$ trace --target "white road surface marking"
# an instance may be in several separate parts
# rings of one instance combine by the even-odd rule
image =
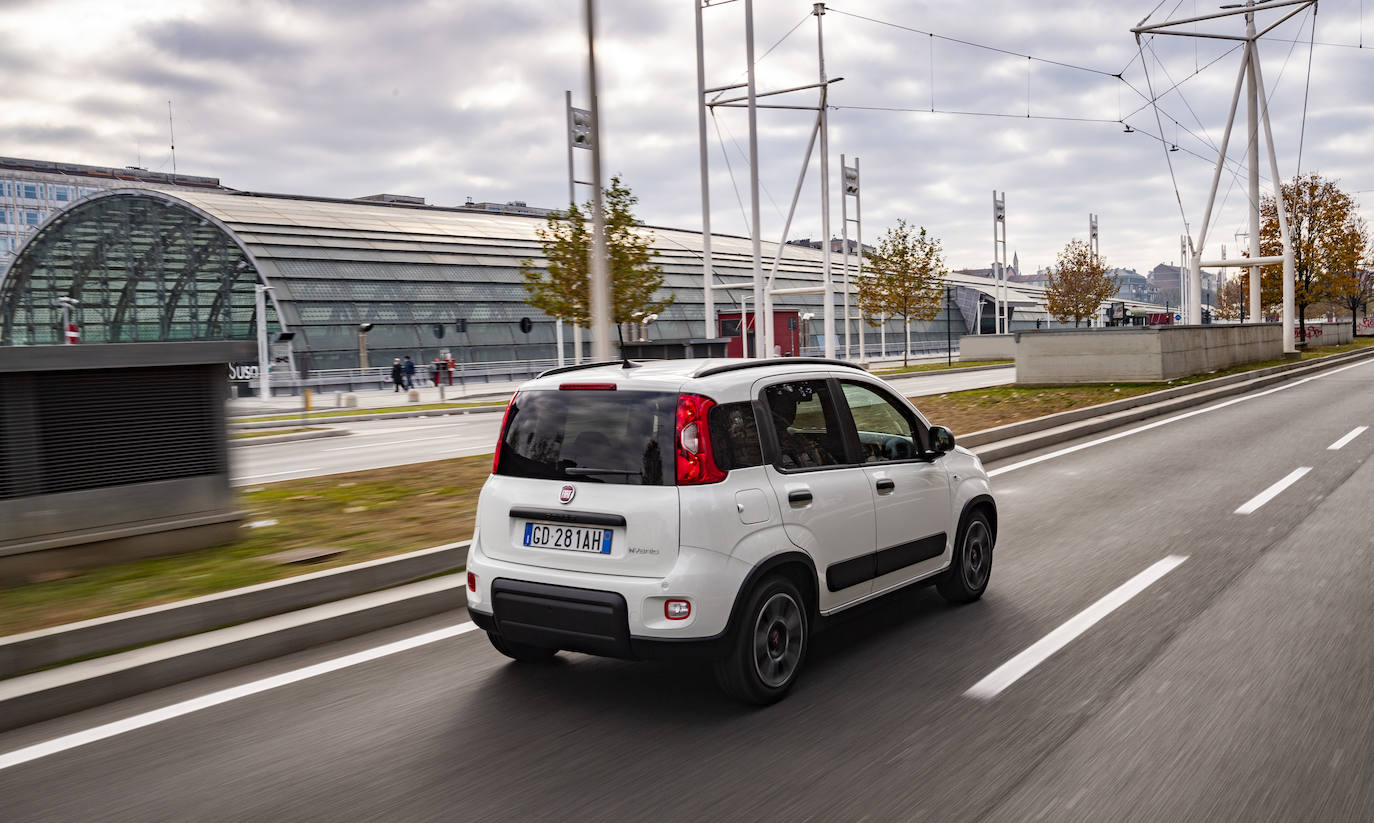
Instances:
[[[992,477],[1053,459],[1167,425],[1174,422],[1225,408],[1233,405],[1262,397],[1351,369],[1374,362],[1374,360],[1362,360],[1361,362],[1333,369],[1267,390],[1242,396],[1200,409],[1187,412],[1130,429],[1009,464],[989,471],[988,476]]]
[[[1338,450],[1342,448],[1368,429],[1368,426],[1357,426],[1348,433],[1327,447],[1327,450]]]
[[[982,699],[992,699],[1098,622],[1188,559],[1188,556],[1168,555],[1114,590],[996,669],[966,691],[966,696]]]
[[[0,771],[26,763],[243,698],[464,634],[478,628],[472,622],[464,622],[255,681],[214,692],[167,706],[28,746],[0,755]]]
[[[1311,471],[1311,467],[1299,467],[1236,509],[1235,514],[1247,515],[1256,511]]]
[[[424,442],[430,442],[447,436],[443,435],[432,435],[428,437],[386,441],[343,447],[339,447],[323,449],[324,452],[334,452],[373,448],[388,447],[404,444]]]
[[[235,479],[241,481],[264,477],[277,476],[302,472],[318,471],[321,467],[306,467],[283,471],[273,472],[239,477]]]

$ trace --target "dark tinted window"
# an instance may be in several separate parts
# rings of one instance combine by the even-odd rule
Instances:
[[[675,482],[674,443],[677,394],[652,392],[590,390],[544,390],[519,393],[511,410],[501,448],[497,474],[531,478],[641,485],[671,485]]]
[[[713,456],[718,467],[726,471],[734,469],[761,465],[763,462],[758,431],[751,403],[743,402],[718,405],[712,408],[708,415],[708,426],[710,433]]]
[[[804,469],[843,464],[845,460],[842,430],[835,417],[826,382],[821,380],[777,384],[764,389],[764,397],[779,446],[778,466],[784,469]]]

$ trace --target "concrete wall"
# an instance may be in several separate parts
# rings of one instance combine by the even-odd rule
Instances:
[[[966,335],[961,336],[959,340],[959,360],[964,361],[1007,360],[1014,359],[1016,352],[1016,336],[1012,334],[990,335]]]
[[[1163,381],[1246,363],[1282,358],[1282,328],[1277,324],[1245,324],[1038,331],[1016,333],[1016,366],[1018,383],[1039,384]]]
[[[1353,342],[1352,327],[1350,322],[1347,318],[1345,321],[1331,322],[1313,322],[1309,321],[1306,325],[1307,335],[1307,345],[1312,346],[1322,346],[1343,345]],[[1366,334],[1374,334],[1374,328],[1360,330]],[[1301,332],[1295,330],[1295,335]]]

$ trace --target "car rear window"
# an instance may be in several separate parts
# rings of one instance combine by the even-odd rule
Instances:
[[[633,391],[581,390],[536,390],[519,393],[511,407],[502,442],[497,474],[517,477],[637,485],[674,485],[675,479],[674,443],[677,399],[676,393]]]

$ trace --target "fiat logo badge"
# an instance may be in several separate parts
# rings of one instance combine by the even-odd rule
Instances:
[[[569,504],[574,498],[576,491],[574,485],[564,485],[561,489],[559,495],[559,501],[563,504]]]

